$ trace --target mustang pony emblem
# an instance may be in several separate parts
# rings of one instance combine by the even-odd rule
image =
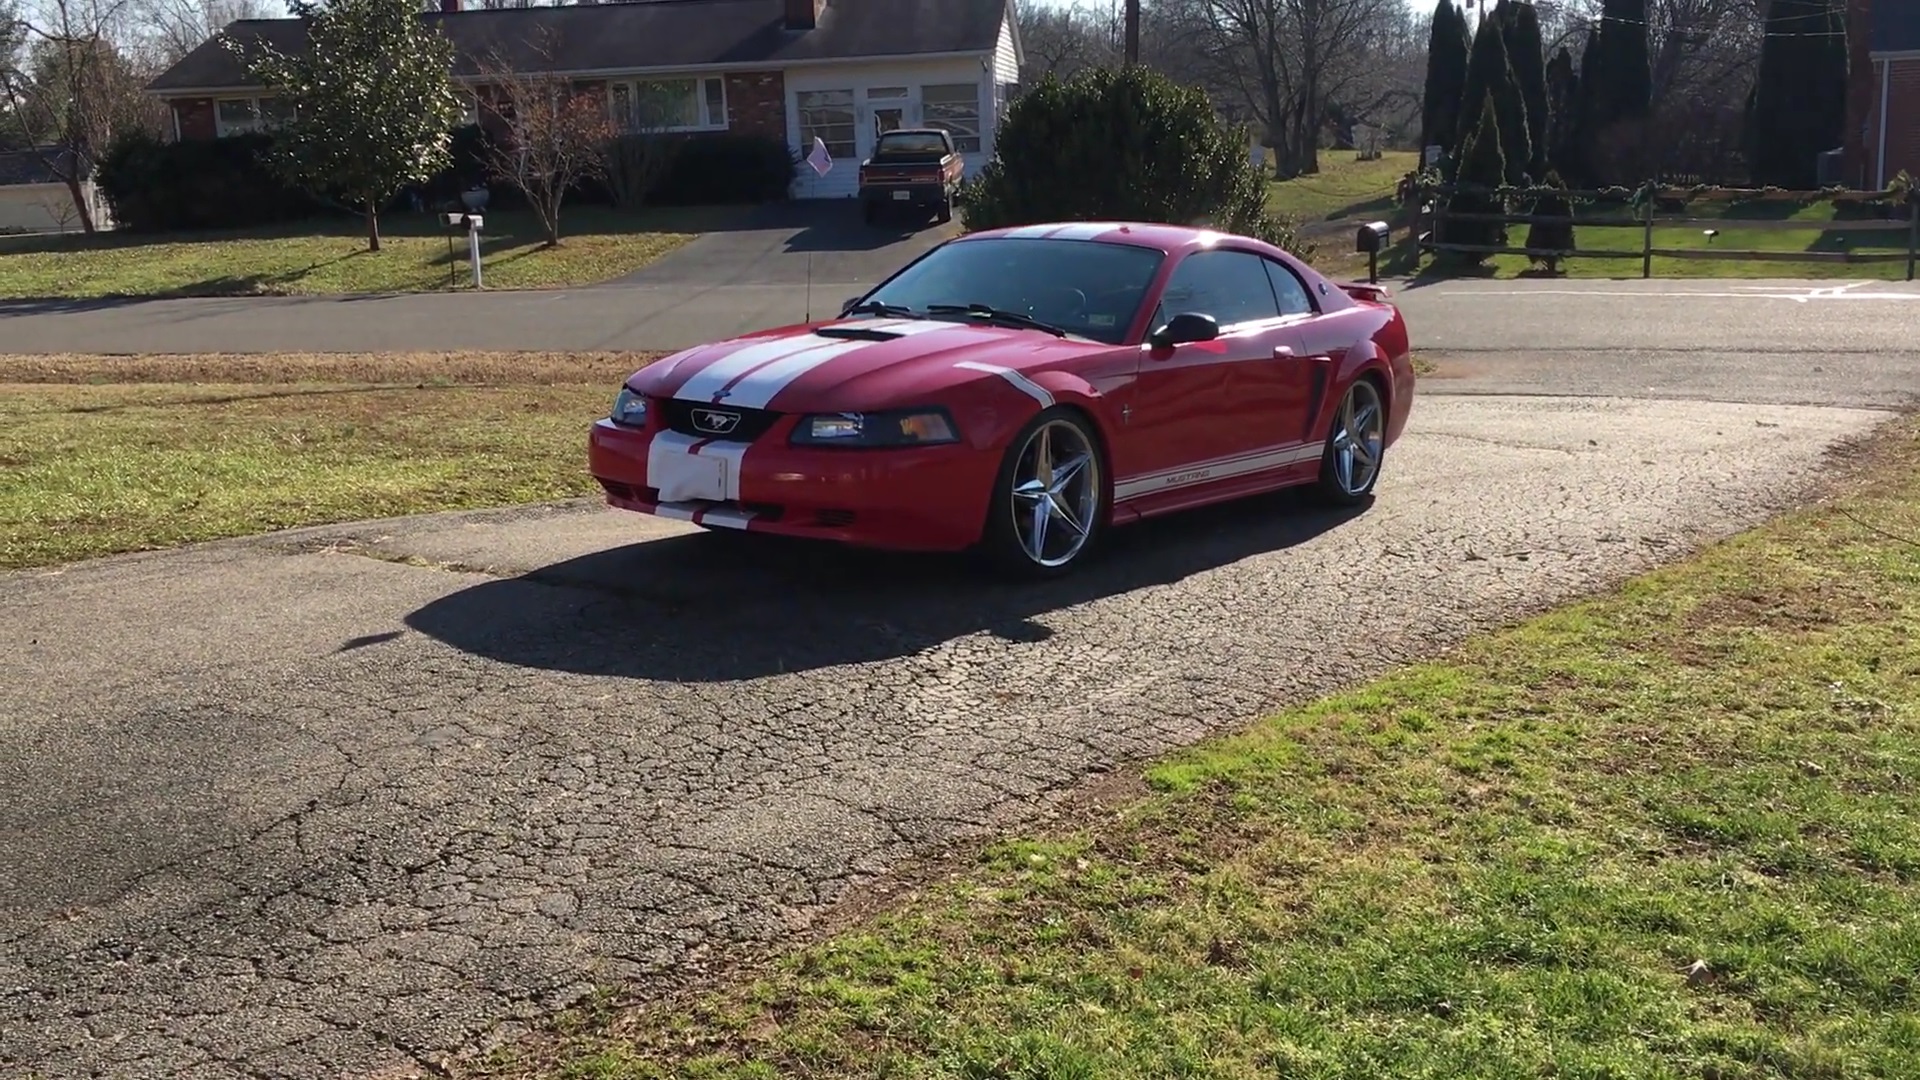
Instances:
[[[727,434],[735,429],[741,418],[739,414],[734,412],[708,409],[696,409],[691,412],[692,425],[701,431],[716,434]]]

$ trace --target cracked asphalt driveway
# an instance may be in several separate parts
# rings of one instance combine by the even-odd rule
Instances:
[[[1755,521],[1796,494],[1830,447],[1888,415],[1858,408],[1427,394],[1366,512],[1332,516],[1279,496],[1122,530],[1109,557],[1074,579],[1037,588],[983,585],[948,562],[761,544],[578,504],[319,529],[0,578],[0,685],[0,1075],[32,1077],[331,1077],[424,1061],[535,1021],[603,980],[666,980],[732,945],[777,939],[862,880],[932,846],[1026,818],[1087,774],[1186,743],[1288,701],[1323,692]]]

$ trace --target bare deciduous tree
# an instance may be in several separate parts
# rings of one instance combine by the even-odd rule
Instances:
[[[1166,6],[1181,25],[1181,35],[1204,43],[1204,58],[1213,78],[1232,88],[1258,122],[1274,155],[1276,177],[1284,178],[1318,171],[1318,151],[1326,122],[1337,117],[1346,123],[1367,122],[1361,114],[1370,96],[1375,98],[1383,44],[1409,33],[1411,14],[1400,0],[1169,0]],[[1417,69],[1404,75],[1411,89]],[[1348,94],[1357,89],[1366,91],[1361,97]]]
[[[86,233],[98,230],[84,187],[116,134],[142,127],[159,131],[164,110],[143,92],[148,67],[120,47],[115,35],[129,24],[128,0],[45,0],[30,10],[0,11],[7,30],[0,38],[0,97],[27,145],[68,189]]]
[[[549,34],[526,44],[536,62],[511,63],[497,53],[478,63],[480,80],[485,88],[485,106],[499,121],[486,146],[488,172],[519,190],[527,199],[543,229],[547,247],[560,244],[560,213],[566,193],[582,180],[605,174],[607,145],[614,133],[604,95],[583,89],[557,69],[553,39]]]
[[[235,21],[276,17],[284,13],[283,5],[262,0],[135,0],[132,10],[138,21],[140,29],[162,64],[171,65]]]

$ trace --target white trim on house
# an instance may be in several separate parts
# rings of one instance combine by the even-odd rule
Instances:
[[[1876,61],[1880,69],[1880,97],[1878,105],[1878,148],[1875,156],[1876,190],[1884,190],[1886,186],[1886,154],[1890,97],[1890,79],[1893,60],[1884,58]]]
[[[693,65],[552,70],[539,73],[582,81],[704,73],[741,74],[849,65],[911,63],[974,58],[990,54],[980,50],[953,52],[790,60],[735,61]],[[153,96],[165,100],[219,96],[238,96],[263,90],[264,86],[248,84],[211,87],[171,87],[150,91]],[[464,83],[485,82],[479,75],[454,75],[454,81]]]
[[[1920,50],[1888,50],[1886,51],[1873,51],[1868,54],[1871,60],[1920,60]]]

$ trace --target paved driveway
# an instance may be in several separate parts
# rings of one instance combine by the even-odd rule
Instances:
[[[611,285],[662,288],[753,286],[805,286],[810,276],[814,284],[827,289],[874,284],[960,230],[957,222],[944,225],[904,220],[867,225],[862,221],[857,200],[811,200],[760,207],[737,228],[706,234],[666,257]]]
[[[1836,440],[1870,431],[1888,397],[1915,389],[1920,354],[1901,325],[1853,333],[1877,309],[1638,300],[1641,319],[1618,323],[1621,363],[1583,343],[1608,297],[1554,302],[1584,315],[1542,319],[1529,298],[1466,297],[1482,338],[1432,320],[1461,369],[1429,381],[1372,507],[1357,516],[1310,512],[1283,496],[1122,530],[1110,558],[1074,580],[1037,588],[984,587],[942,560],[880,558],[742,542],[581,504],[333,527],[0,578],[0,792],[0,1073],[10,1076],[331,1077],[434,1056],[537,1019],[599,980],[661,985],[743,943],[777,940],[860,882],[936,845],[1029,818],[1081,779],[1424,654],[1479,628],[1604,583],[1755,520],[1793,496]],[[1851,352],[1801,350],[1800,339],[1846,341]],[[1702,324],[1745,335],[1699,347]],[[1527,352],[1495,336],[1532,325]],[[1771,332],[1777,351],[1739,346]]]
[[[957,231],[957,226],[864,225],[854,204],[835,201],[762,207],[735,228],[706,234],[654,264],[620,281],[584,288],[329,297],[247,297],[156,300],[0,301],[0,353],[63,353],[469,350],[671,350],[746,332],[831,315],[842,301],[867,289]]]

